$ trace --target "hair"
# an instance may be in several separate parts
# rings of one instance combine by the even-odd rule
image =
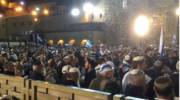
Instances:
[[[141,60],[143,61],[134,61],[132,62],[132,66],[134,69],[138,67],[139,64],[141,64],[145,63],[145,60]]]
[[[106,61],[105,60],[103,57],[100,57],[97,61],[98,64],[101,64]]]
[[[154,87],[155,91],[158,95],[168,97],[166,96],[171,96],[173,92],[173,88],[172,81],[169,77],[161,76],[157,78],[154,83]]]
[[[91,63],[92,68],[93,68],[98,64],[95,62],[96,61],[90,58],[87,59],[87,60],[90,65]]]

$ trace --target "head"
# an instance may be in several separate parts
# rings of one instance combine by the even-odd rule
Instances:
[[[179,73],[179,60],[176,64],[176,69]]]
[[[65,74],[69,72],[69,69],[73,66],[69,65],[65,65],[64,67],[63,65],[62,72],[64,74]]]
[[[102,64],[106,62],[104,58],[102,57],[100,57],[97,61],[98,64]]]
[[[125,55],[123,60],[127,62],[130,62],[131,60],[131,59],[130,55]]]
[[[100,68],[99,74],[102,78],[111,79],[112,79],[114,74],[114,70],[111,66],[107,64],[103,64]]]
[[[145,91],[145,87],[146,89],[145,85],[146,87],[145,82],[145,76],[144,72],[138,69],[134,69],[129,72],[131,74],[129,76],[127,85],[125,89],[125,95],[139,97],[144,97],[145,93],[144,95]]]
[[[157,60],[156,60],[153,65],[154,67],[158,68],[162,68],[163,63],[161,62],[163,61]]]
[[[145,75],[143,71],[138,69],[134,69],[129,72],[130,74],[129,78],[128,83],[129,84],[136,86],[140,86],[144,87],[145,85]]]
[[[42,70],[42,66],[40,61],[39,60],[35,60],[33,64],[32,68],[34,72],[41,72]]]
[[[51,59],[48,60],[48,67],[55,67],[56,65],[55,60],[51,58]]]
[[[80,80],[80,73],[79,69],[75,67],[71,67],[66,75],[66,79],[69,80],[71,80],[77,82]]]
[[[145,54],[149,57],[153,57],[153,50],[151,48],[147,48],[145,51]]]
[[[133,64],[132,64],[134,69],[137,69],[146,70],[147,65],[146,64],[143,56],[137,56],[133,58]]]
[[[85,69],[92,69],[97,65],[95,61],[93,59],[87,58],[86,62],[85,63]]]
[[[172,81],[169,77],[163,76],[161,76],[157,78],[154,82],[154,88],[153,88],[155,92],[157,97],[160,98],[167,99],[171,97],[173,93],[173,88]]]

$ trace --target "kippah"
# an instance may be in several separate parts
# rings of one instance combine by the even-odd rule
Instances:
[[[134,63],[135,62],[139,61],[143,61],[144,59],[144,57],[142,56],[137,56],[133,58]]]

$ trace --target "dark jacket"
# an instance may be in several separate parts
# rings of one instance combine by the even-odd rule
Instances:
[[[44,77],[42,73],[38,72],[32,72],[29,76],[30,79],[35,80],[39,80],[44,81]]]

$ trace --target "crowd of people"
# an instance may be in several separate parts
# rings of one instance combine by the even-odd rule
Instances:
[[[121,45],[119,46],[113,46],[109,47],[104,45],[98,45],[91,48],[80,47],[72,46],[65,47],[59,46],[32,46],[12,47],[14,48],[6,47],[0,47],[0,73],[9,75],[18,76],[34,80],[46,81],[50,83],[85,88],[107,92],[114,94],[123,94],[127,96],[132,96],[142,98],[158,98],[164,100],[172,100],[176,97],[179,97],[179,52],[177,48],[166,48],[163,53],[164,54],[159,54],[157,49],[153,47],[148,47],[139,49]]]

